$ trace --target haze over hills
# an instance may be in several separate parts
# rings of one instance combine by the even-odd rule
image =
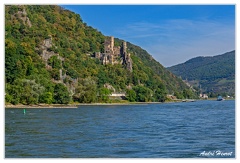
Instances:
[[[200,87],[202,91],[206,93],[219,94],[225,94],[234,95],[235,93],[235,50],[219,55],[211,57],[197,57],[189,60],[184,63],[173,66],[168,68],[171,72],[180,77],[184,80],[186,80],[192,85],[198,87]]]
[[[172,94],[176,93],[186,98],[193,98],[195,94],[182,80],[171,73],[153,58],[144,50],[137,46],[125,41],[111,37],[105,36],[99,31],[89,26],[81,19],[80,15],[74,13],[61,7],[53,5],[11,5],[5,7],[5,74],[6,92],[5,99],[7,103],[17,104],[19,103],[23,104],[54,103],[58,104],[76,102],[84,103],[101,102],[111,102],[109,95],[113,93],[125,92],[127,101],[137,101],[141,102],[152,101],[166,101],[166,94]]]

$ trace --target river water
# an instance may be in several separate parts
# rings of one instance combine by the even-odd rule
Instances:
[[[26,114],[23,114],[23,109],[5,109],[5,157],[8,158],[213,158],[235,158],[235,101],[201,101],[181,103],[152,104],[113,106],[80,106],[76,108],[36,109],[26,109]]]

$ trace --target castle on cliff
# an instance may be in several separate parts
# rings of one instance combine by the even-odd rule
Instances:
[[[123,42],[121,47],[119,46],[115,47],[114,44],[114,37],[112,36],[105,38],[104,47],[104,51],[103,53],[97,52],[95,52],[95,58],[98,58],[104,65],[109,64],[121,64],[126,65],[127,69],[132,72],[132,61],[130,55],[130,53],[127,53],[127,45],[125,41]]]

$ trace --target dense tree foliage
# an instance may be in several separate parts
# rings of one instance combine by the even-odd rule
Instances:
[[[54,99],[53,103],[58,104],[65,104],[69,103],[70,99],[69,93],[67,89],[63,84],[59,83],[55,85],[54,90]]]
[[[127,89],[126,94],[126,98],[129,100],[127,101],[134,102],[136,101],[136,92],[135,91],[131,89]]]
[[[90,103],[95,102],[110,102],[109,96],[113,91],[118,92],[126,92],[127,100],[144,102],[151,101],[157,101],[164,102],[167,94],[173,94],[176,92],[184,96],[187,89],[193,97],[192,91],[183,81],[172,74],[156,61],[143,49],[130,43],[126,43],[133,62],[133,71],[129,72],[124,65],[119,64],[111,65],[102,65],[98,59],[91,56],[95,52],[103,52],[103,45],[105,37],[102,33],[84,23],[79,15],[64,9],[58,6],[41,5],[27,5],[23,6],[19,5],[4,6],[5,7],[5,80],[6,84],[5,89],[6,94],[5,97],[6,102],[14,104],[30,104],[47,103],[66,104],[72,102]],[[121,40],[115,39],[115,45],[121,45]],[[107,82],[112,88],[105,88]]]
[[[143,102],[148,102],[152,100],[151,98],[153,94],[152,90],[146,87],[141,85],[138,85],[133,88],[133,89],[136,93],[136,101]]]
[[[106,88],[101,88],[99,91],[99,93],[98,98],[99,96],[98,101],[102,102],[106,102],[104,103],[109,102],[110,98],[109,100],[109,95],[111,94],[111,90],[110,90]]]

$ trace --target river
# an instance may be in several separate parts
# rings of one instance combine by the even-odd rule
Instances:
[[[25,115],[22,109],[5,109],[5,157],[8,158],[235,158],[235,100],[226,101],[202,101],[179,103],[151,104],[113,106],[115,105],[101,106],[80,106],[77,108],[65,108],[45,109],[47,108],[26,109]]]

